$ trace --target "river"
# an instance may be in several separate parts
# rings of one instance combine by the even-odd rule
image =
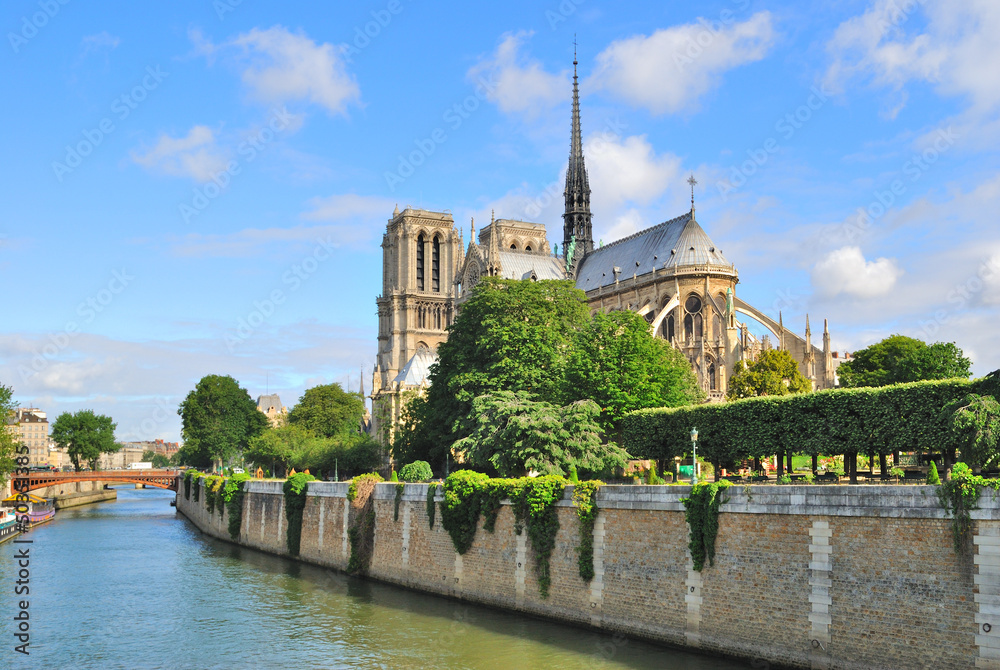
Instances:
[[[624,668],[671,670],[729,670],[748,665],[667,649],[606,633],[593,632],[369,582],[225,543],[205,536],[169,506],[173,492],[120,488],[118,501],[59,511],[55,520],[28,533],[31,544],[0,544],[0,614],[6,623],[0,656],[0,668],[64,669],[211,668],[277,668],[296,670],[335,668],[547,669]],[[29,601],[30,656],[15,652],[14,619],[22,599]],[[30,596],[15,596],[16,551],[29,546]]]

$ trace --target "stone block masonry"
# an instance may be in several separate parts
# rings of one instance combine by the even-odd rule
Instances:
[[[376,519],[369,578],[426,592],[756,662],[755,666],[837,669],[916,668],[1000,668],[1000,503],[987,492],[972,515],[974,534],[967,552],[954,552],[950,524],[932,486],[782,486],[729,488],[721,508],[715,562],[698,573],[691,565],[682,499],[690,487],[606,486],[598,494],[599,515],[594,527],[594,579],[588,583],[579,577],[577,562],[579,525],[570,490],[557,506],[560,524],[551,561],[550,598],[540,598],[532,550],[525,534],[515,535],[511,508],[502,509],[492,535],[479,527],[473,547],[462,557],[455,552],[438,511],[434,529],[428,527],[425,484],[405,484],[397,521],[394,484],[379,484],[373,494]],[[303,519],[300,560],[345,571],[351,553],[347,533],[352,522],[346,483],[311,482]],[[239,544],[280,555],[287,555],[281,482],[253,481],[247,485]],[[227,515],[206,512],[203,492],[199,503],[178,496],[177,509],[207,534],[229,541]]]

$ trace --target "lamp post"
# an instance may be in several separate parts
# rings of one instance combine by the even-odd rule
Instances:
[[[697,483],[697,445],[698,433],[696,427],[691,429],[692,453],[692,487]]]

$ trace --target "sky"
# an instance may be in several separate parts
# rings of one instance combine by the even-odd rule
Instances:
[[[1000,367],[1000,225],[1000,120],[1000,4],[992,0],[845,0],[831,3],[736,0],[609,3],[593,0],[487,3],[386,0],[328,3],[192,0],[144,4],[54,0],[8,0],[0,11],[3,151],[0,172],[0,276],[8,295],[0,322],[0,384],[13,387],[16,401],[57,414],[88,408],[115,418],[119,440],[180,439],[179,402],[207,374],[232,375],[254,398],[270,390],[290,406],[312,385],[336,382],[356,391],[363,369],[367,392],[377,348],[376,298],[381,288],[381,236],[396,204],[449,212],[467,234],[470,218],[516,218],[546,223],[551,244],[561,241],[562,185],[569,145],[574,39],[578,53],[584,144],[591,185],[595,238],[607,242],[687,212],[693,173],[698,220],[740,273],[739,296],[801,333],[809,316],[815,341],[827,318],[836,351],[854,351],[893,333],[959,344],[979,376]]]

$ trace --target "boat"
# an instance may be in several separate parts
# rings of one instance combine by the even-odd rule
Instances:
[[[27,515],[29,528],[46,522],[52,519],[55,514],[54,502],[30,493],[25,494],[19,493],[10,496],[0,503],[0,508],[11,512],[19,518]]]
[[[16,518],[13,508],[0,507],[0,543],[17,535],[16,522]]]

